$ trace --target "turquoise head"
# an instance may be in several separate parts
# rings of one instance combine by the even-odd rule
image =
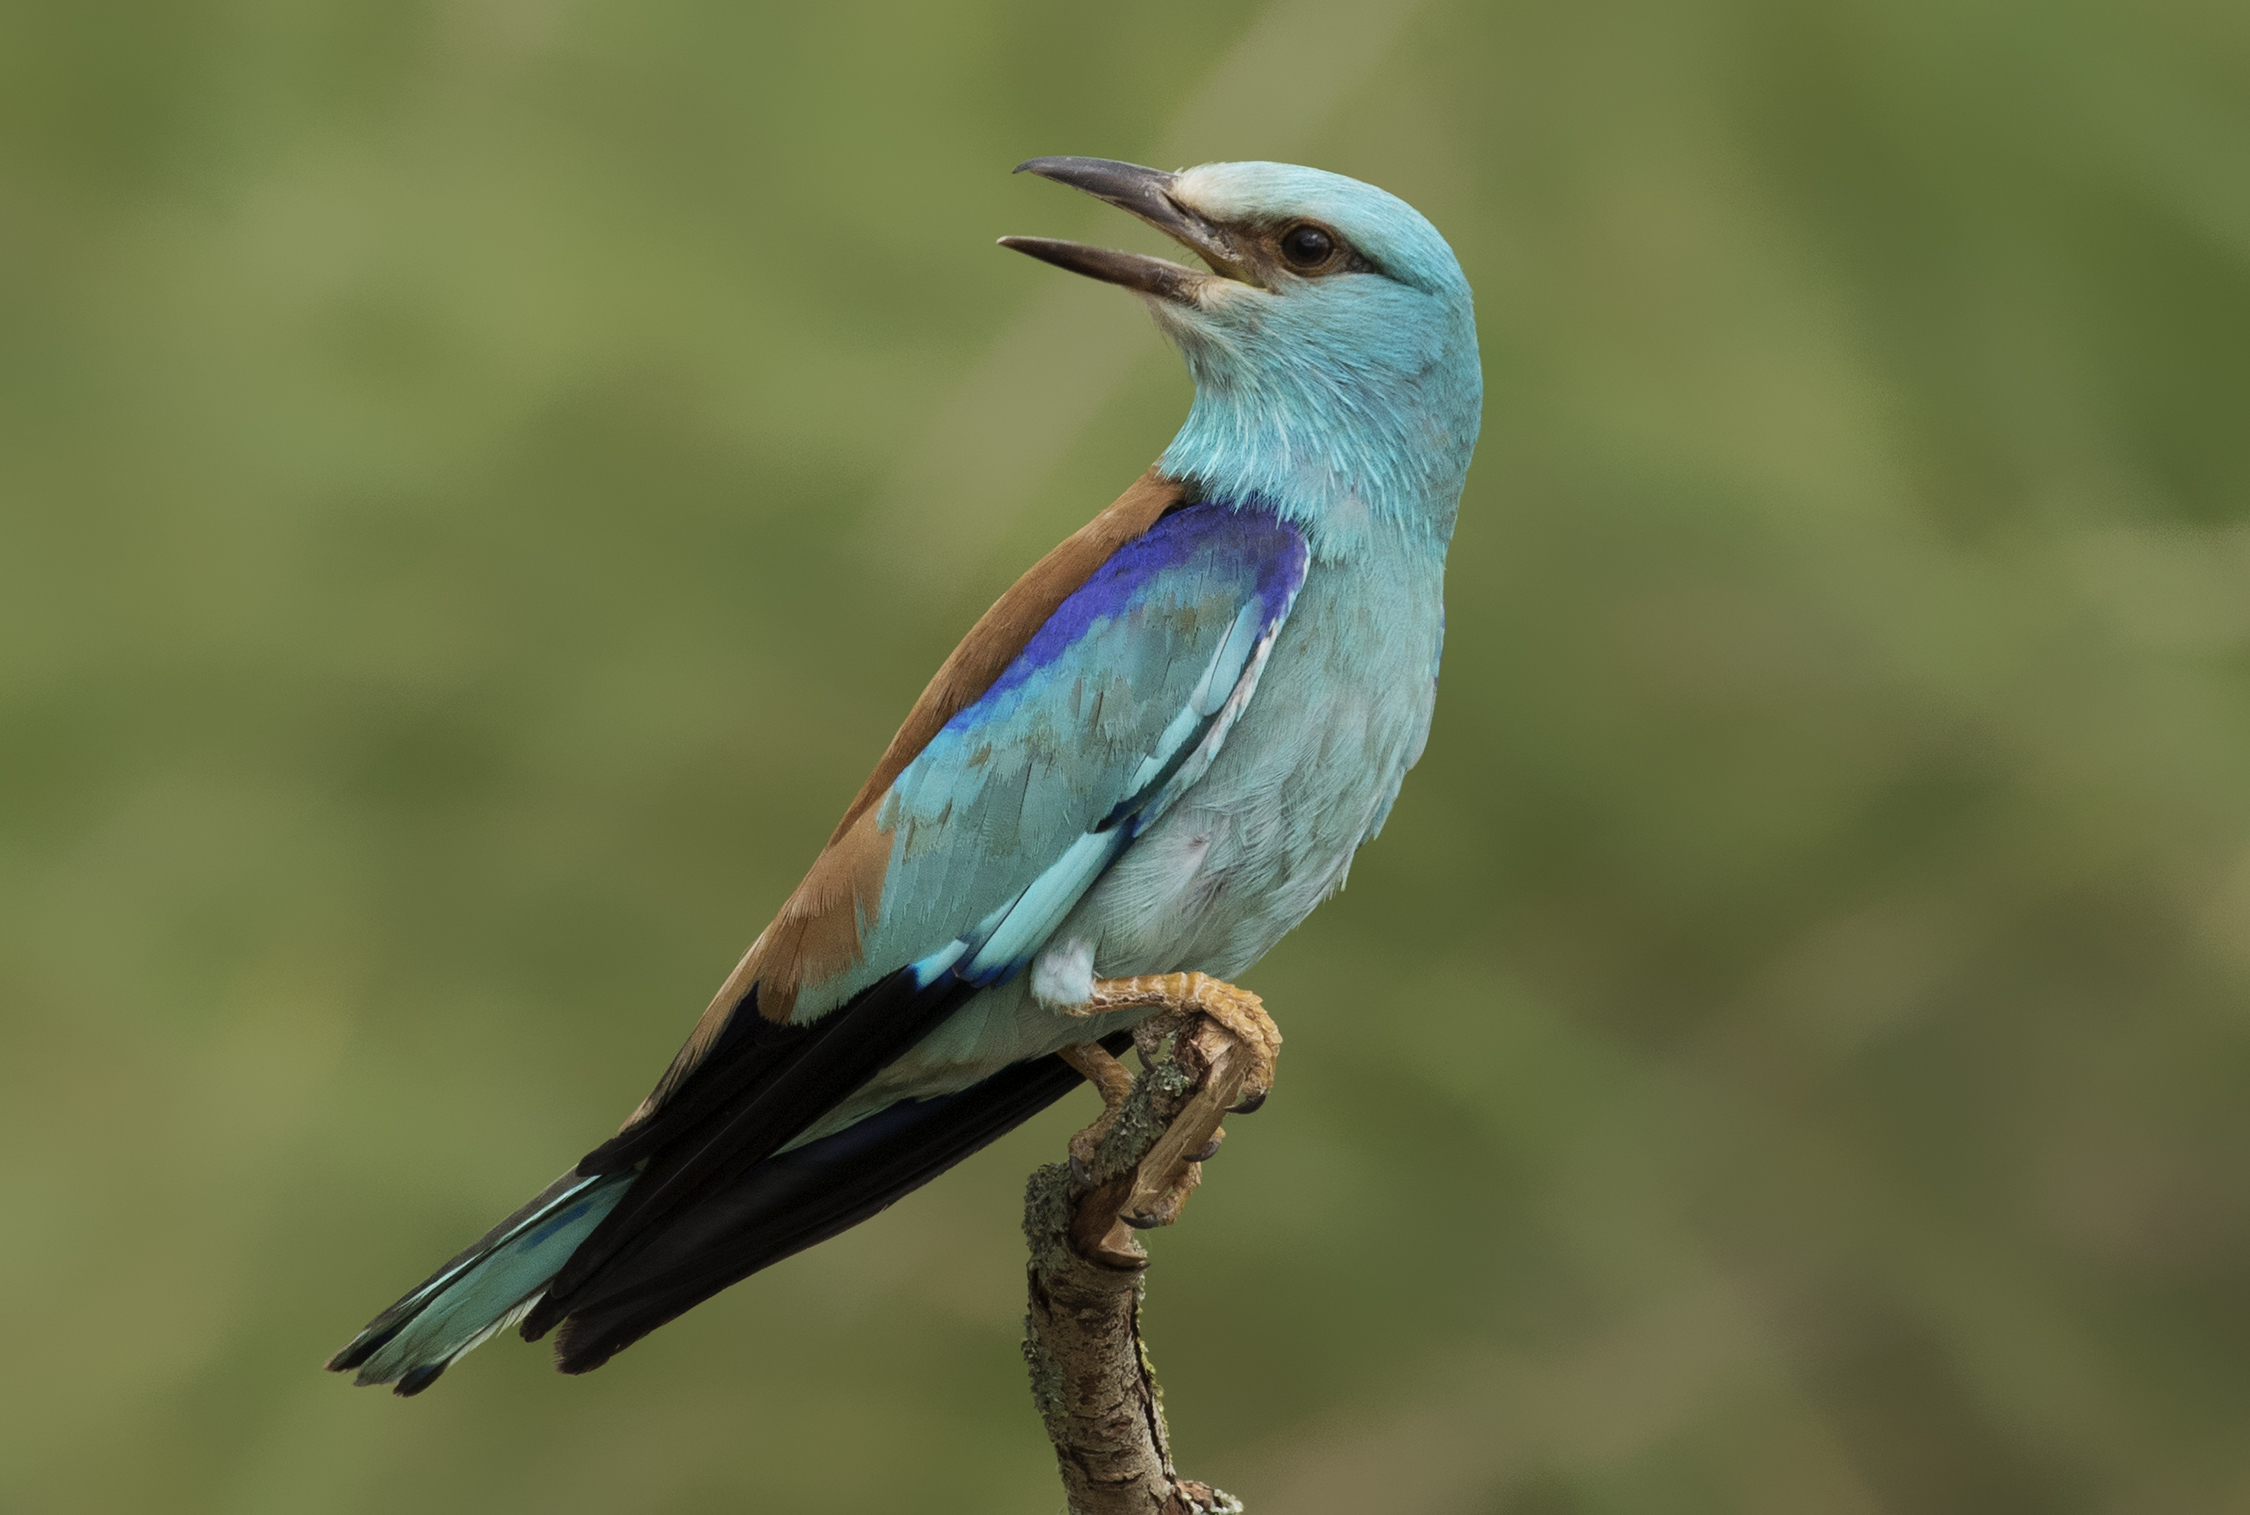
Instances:
[[[1004,245],[1139,292],[1184,356],[1197,385],[1193,409],[1159,463],[1164,473],[1197,482],[1214,498],[1258,499],[1305,524],[1317,550],[1345,550],[1378,523],[1447,538],[1480,423],[1482,388],[1471,293],[1450,246],[1421,214],[1381,189],[1331,172],[1277,163],[1214,163],[1172,174],[1095,158],[1034,159],[1022,168],[1087,191],[1155,225],[1198,255],[1208,272],[1157,258],[1047,239],[1005,238]]]

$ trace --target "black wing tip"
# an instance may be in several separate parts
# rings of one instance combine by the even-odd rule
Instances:
[[[449,1364],[441,1362],[436,1364],[420,1366],[408,1371],[393,1385],[393,1393],[399,1397],[408,1398],[416,1396],[435,1383]]]
[[[518,1326],[518,1334],[525,1342],[537,1342],[563,1320],[568,1312],[567,1308],[551,1304],[553,1296],[549,1293],[544,1295],[526,1314]]]
[[[554,1350],[558,1372],[586,1374],[739,1279],[854,1226],[1078,1086],[1079,1073],[1052,1057],[1016,1064],[973,1088],[929,1101],[903,1101],[868,1121],[759,1164],[769,1186],[763,1196],[737,1188],[733,1198],[749,1205],[696,1247],[692,1261],[643,1255],[591,1297],[563,1304],[550,1320],[528,1317],[524,1326],[559,1324]],[[1129,1030],[1102,1039],[1106,1049],[1119,1054],[1132,1043]]]
[[[632,1187],[564,1262],[525,1324],[542,1332],[576,1310],[599,1277],[631,1259],[660,1228],[779,1149],[922,1037],[978,991],[949,971],[925,986],[910,966],[897,968],[803,1029],[769,1022],[765,1067],[744,1071],[749,1088],[731,1099],[723,1082],[702,1102],[684,1085],[675,1108],[621,1136],[650,1143],[646,1154],[607,1142],[580,1165],[641,1159],[646,1163]],[[723,1037],[702,1066],[715,1081],[725,1072]],[[754,1059],[762,1043],[746,1034],[742,1056]]]
[[[574,1376],[591,1372],[603,1366],[630,1341],[611,1343],[574,1340],[567,1329],[557,1340],[555,1358],[557,1372]]]

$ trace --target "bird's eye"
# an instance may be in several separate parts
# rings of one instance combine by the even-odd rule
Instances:
[[[1301,224],[1287,230],[1280,239],[1280,248],[1284,258],[1297,269],[1306,270],[1317,268],[1328,261],[1335,251],[1335,242],[1330,233],[1315,225]]]

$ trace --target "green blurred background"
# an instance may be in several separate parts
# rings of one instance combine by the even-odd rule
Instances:
[[[1184,1466],[1273,1515],[2250,1511],[2250,10],[2228,0],[1617,0],[784,6],[571,0],[36,0],[0,8],[0,1499],[12,1511],[1041,1512],[1059,1500],[1019,1360],[1021,1180],[1092,1107],[1082,1095],[864,1228],[740,1287],[583,1380],[504,1340],[408,1404],[317,1371],[365,1318],[597,1140],[638,1100],[737,953],[794,881],[922,682],[977,609],[1160,450],[1189,390],[1133,300],[993,248],[1003,232],[1152,242],[1119,215],[1007,169],[1031,154],[1307,160],[1400,192],[1451,236],[1480,295],[1490,403],[1454,556],[1447,674],[1430,752],[1345,893],[1252,975],[1290,1037],[1278,1097],[1231,1141],[1181,1228],[1155,1236],[1150,1328]]]

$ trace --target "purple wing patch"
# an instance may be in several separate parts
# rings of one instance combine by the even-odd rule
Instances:
[[[980,699],[956,714],[947,725],[962,730],[977,722],[981,708],[1004,697],[1065,654],[1097,622],[1124,613],[1153,578],[1200,558],[1219,573],[1248,567],[1254,575],[1253,592],[1263,604],[1268,622],[1281,612],[1304,579],[1307,555],[1306,541],[1294,525],[1257,506],[1238,507],[1207,501],[1169,511],[1143,534],[1126,543],[1056,610]]]

